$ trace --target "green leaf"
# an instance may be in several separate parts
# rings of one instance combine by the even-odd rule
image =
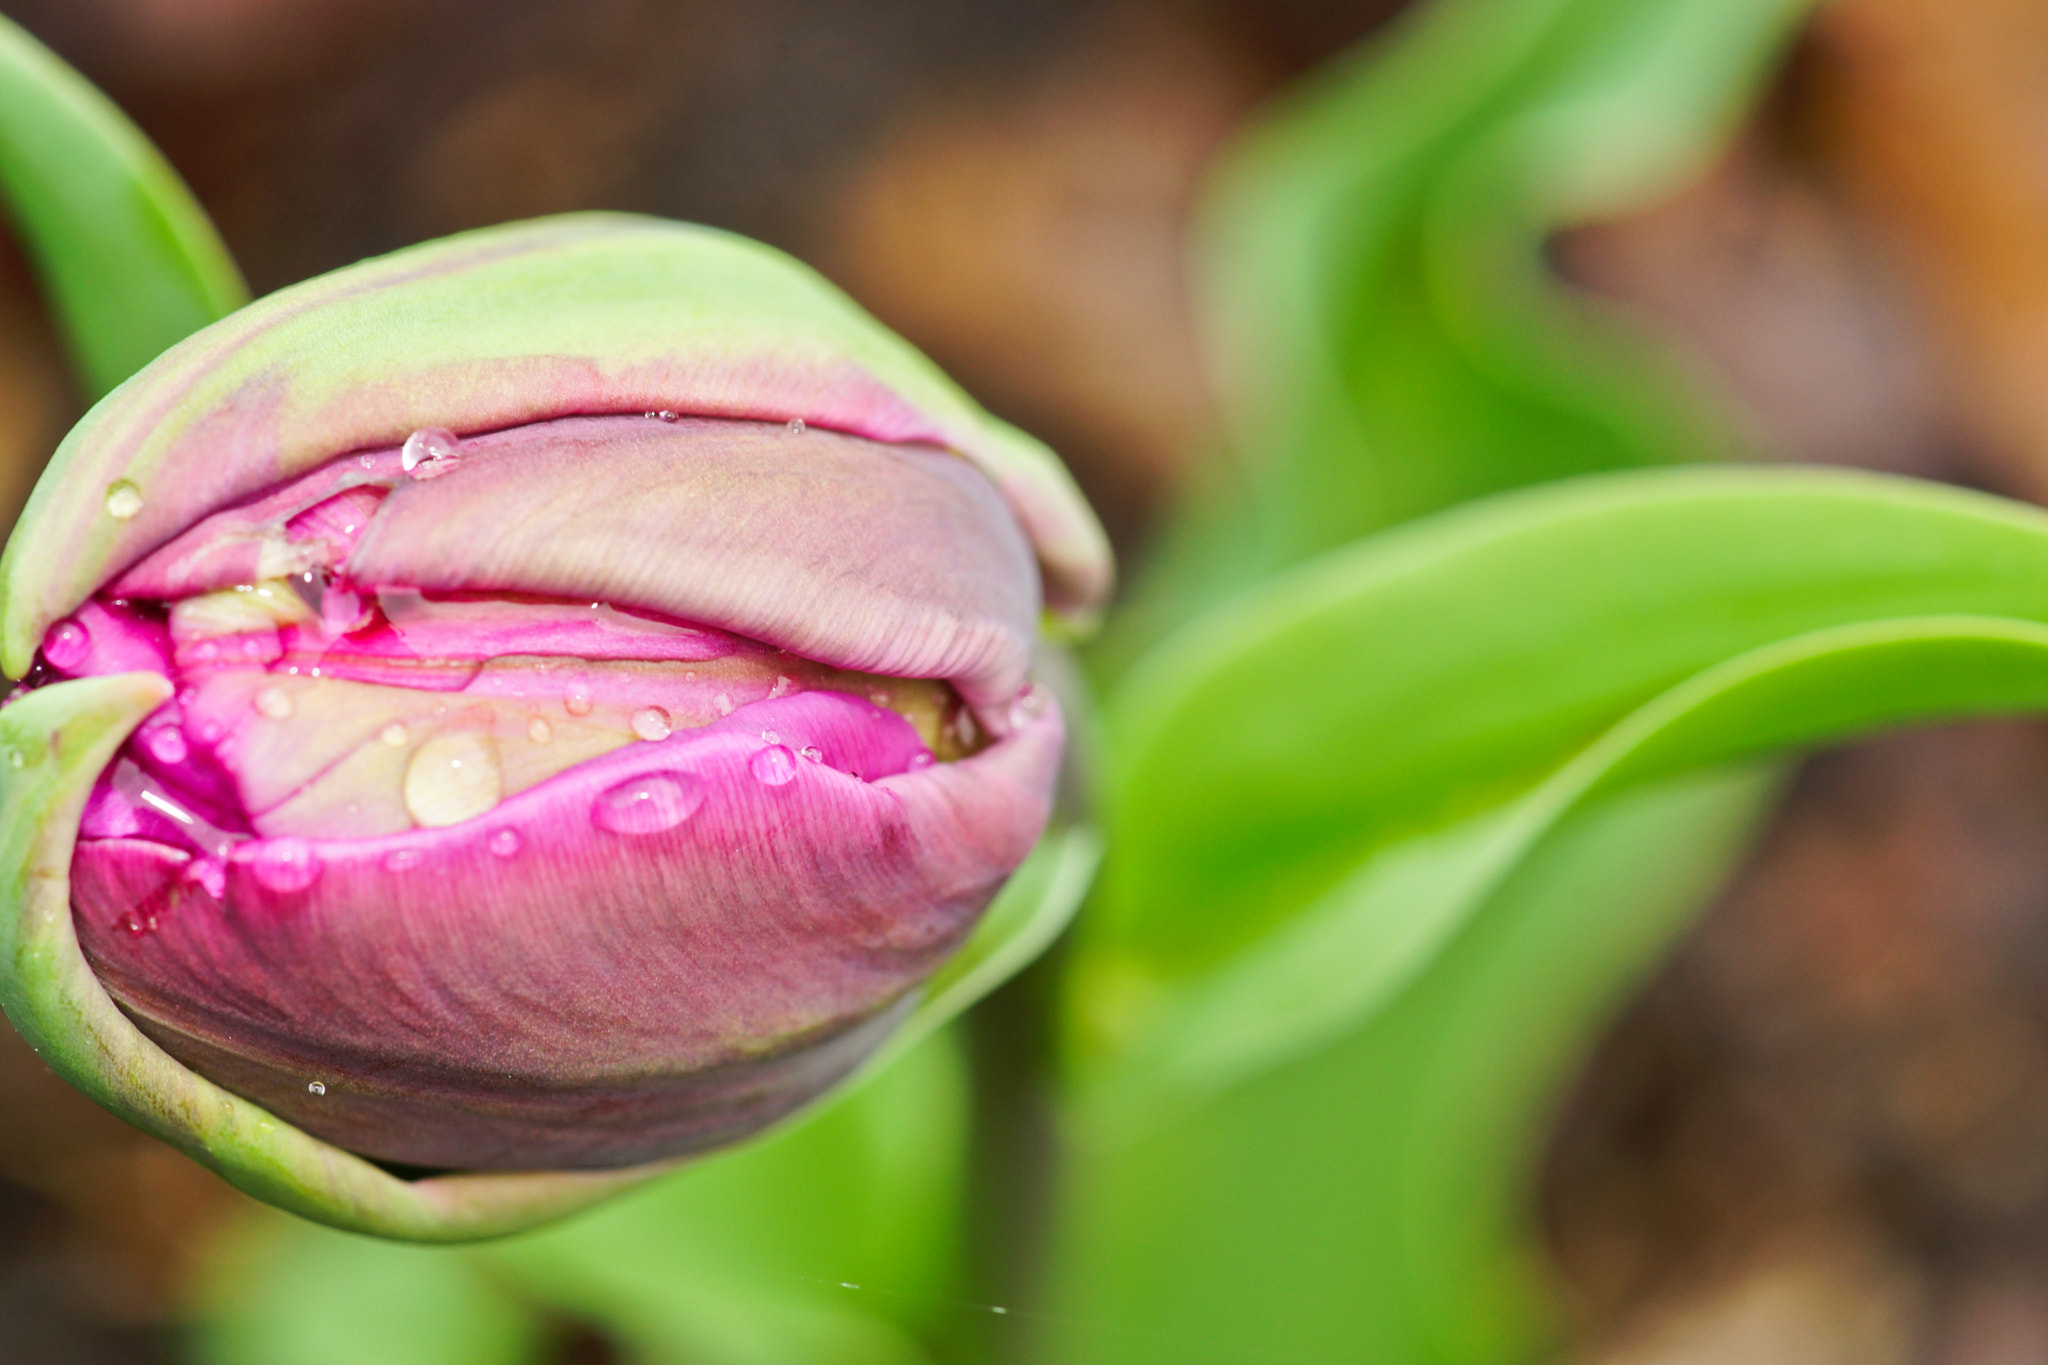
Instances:
[[[2041,512],[1965,492],[1855,472],[1701,470],[1607,476],[1531,490],[1409,526],[1329,556],[1216,612],[1157,651],[1109,699],[1106,791],[1114,847],[1087,937],[1091,967],[1136,979],[1095,985],[1115,999],[1133,999],[1221,966],[1313,907],[1351,899],[1346,883],[1403,837],[1454,838],[1457,822],[1502,810],[1631,709],[1695,673],[1754,648],[1832,625],[1941,612],[2048,620],[2048,549]]]
[[[12,22],[0,17],[0,194],[51,299],[55,317],[88,400],[102,396],[174,343],[248,301],[238,270],[200,207],[165,159],[102,93]]]
[[[1112,847],[1105,910],[1076,950],[1077,1009],[1098,1011],[1079,1104],[1055,1312],[1076,1326],[1050,1358],[1071,1361],[1209,1358],[1145,1344],[1182,1334],[1227,1360],[1219,1343],[1395,1362],[1501,1361],[1528,1351],[1545,1321],[1525,1214],[1529,1167],[1553,1098],[1620,994],[1647,969],[1742,846],[1772,777],[1746,762],[1883,728],[1941,718],[2048,710],[2048,514],[1949,489],[1850,473],[1701,471],[1609,476],[1505,498],[1330,557],[1205,621],[1133,676],[1109,714],[1119,762],[1108,789]],[[1202,887],[1238,887],[1261,933],[1209,918]],[[1348,684],[1316,691],[1273,687],[1313,667]],[[1197,954],[1182,939],[1221,933]]]
[[[1094,659],[1113,674],[1168,628],[1264,575],[1388,525],[1490,493],[1574,474],[1720,457],[1741,448],[1720,408],[1662,337],[1633,317],[1563,286],[1544,256],[1558,229],[1642,206],[1676,190],[1718,151],[1780,53],[1808,0],[1445,0],[1412,8],[1390,31],[1295,86],[1224,158],[1203,213],[1196,290],[1233,462],[1203,487]]]
[[[214,1365],[319,1365],[327,1361],[523,1361],[536,1357],[536,1322],[572,1323],[598,1331],[641,1365],[926,1365],[918,1333],[949,1292],[954,1265],[967,1124],[967,1091],[962,1059],[950,1033],[941,1032],[904,1054],[853,1094],[746,1146],[714,1156],[580,1218],[481,1248],[432,1249],[389,1244],[258,1213],[212,1253],[199,1306],[198,1357]]]

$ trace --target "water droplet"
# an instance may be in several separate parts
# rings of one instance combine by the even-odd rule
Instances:
[[[800,418],[792,418],[786,423],[785,430],[790,436],[802,436],[807,429],[805,421]]]
[[[990,1310],[993,1314],[1003,1315],[1007,1314],[1009,1310],[1005,1307],[1001,1306],[992,1306]]]
[[[85,660],[91,642],[89,632],[82,624],[70,619],[59,623],[50,630],[44,642],[43,655],[50,665],[60,670],[70,672]]]
[[[913,755],[909,761],[908,767],[914,771],[931,767],[936,761],[935,756],[927,750]]]
[[[795,685],[794,680],[786,675],[778,675],[767,699],[778,699],[788,693]]]
[[[885,689],[872,689],[869,694],[870,700],[878,706],[887,706],[891,701],[892,693]]]
[[[677,772],[650,772],[619,784],[600,794],[592,805],[591,820],[597,827],[615,833],[641,835],[657,833],[676,827],[693,815],[703,801],[702,783],[689,774]]]
[[[760,739],[766,744],[772,745],[781,743],[779,733],[771,730],[764,730],[760,732]]]
[[[522,841],[517,831],[508,828],[495,831],[489,838],[487,845],[492,854],[501,858],[510,858],[516,856],[522,847]]]
[[[310,844],[294,836],[260,841],[249,861],[249,867],[257,881],[270,890],[282,893],[300,892],[313,884],[320,874],[321,865]]]
[[[408,764],[403,782],[403,802],[417,825],[430,828],[454,825],[486,813],[497,805],[503,794],[503,773],[490,735],[464,729],[436,735],[416,748]]]
[[[527,734],[530,741],[536,744],[545,744],[550,742],[553,736],[552,727],[546,719],[539,717],[534,717],[529,722],[527,729]]]
[[[189,746],[181,729],[174,724],[163,724],[146,731],[143,736],[143,744],[150,755],[161,763],[176,764],[184,762],[189,756]]]
[[[797,773],[795,755],[787,748],[780,745],[771,745],[756,752],[749,761],[749,769],[755,779],[766,785],[773,786],[783,785],[794,779]]]
[[[952,726],[956,740],[962,748],[971,750],[978,744],[981,734],[980,726],[972,711],[963,706],[955,715]]]
[[[592,703],[588,688],[581,684],[572,684],[568,689],[564,699],[565,710],[572,716],[583,716],[589,714],[592,709]]]
[[[630,726],[634,734],[642,740],[657,741],[668,738],[672,731],[671,719],[667,711],[658,706],[648,706],[635,710],[630,719]]]
[[[819,763],[823,761],[822,751],[817,746],[804,746],[797,751],[799,756],[812,763]]]
[[[117,520],[131,520],[140,513],[144,505],[143,496],[138,486],[130,480],[122,479],[115,481],[108,486],[105,501],[106,512]]]
[[[254,694],[253,704],[258,713],[268,719],[281,721],[293,715],[295,708],[291,697],[280,687],[273,684],[262,688]]]
[[[735,708],[729,695],[721,692],[714,697],[713,702],[715,707],[721,716],[730,715]]]
[[[421,864],[424,860],[423,851],[413,848],[397,849],[386,855],[382,862],[383,869],[395,873],[407,872]]]
[[[401,449],[401,465],[403,470],[416,480],[430,479],[451,471],[460,463],[460,441],[452,432],[442,428],[423,428],[410,433]]]
[[[315,1095],[325,1095],[327,1087],[323,1082],[315,1080],[309,1083],[307,1088],[309,1092]]]
[[[397,748],[404,747],[409,741],[410,735],[406,726],[398,721],[388,724],[380,731],[379,738],[382,743],[390,747]]]
[[[1035,684],[1027,684],[1010,703],[1007,718],[1011,731],[1021,730],[1045,713],[1048,703],[1047,692]]]
[[[674,411],[665,409],[661,410],[649,411],[644,415],[648,418],[672,423],[679,420],[679,414]]]

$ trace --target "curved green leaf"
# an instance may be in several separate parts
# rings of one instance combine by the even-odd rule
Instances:
[[[106,97],[13,22],[0,17],[0,194],[52,301],[53,312],[88,400],[99,398],[175,342],[246,303],[248,294],[236,267],[199,205],[163,157]]]
[[[1929,719],[2048,709],[2048,514],[1954,490],[1861,474],[1719,470],[1612,476],[1511,497],[1330,557],[1218,614],[1135,672],[1109,713],[1119,761],[1108,788],[1113,844],[1103,914],[1077,948],[1077,1009],[1097,1008],[1066,1211],[1059,1313],[1079,1325],[1059,1345],[1061,1361],[1210,1358],[1145,1343],[1178,1339],[1398,1362],[1499,1361],[1525,1352],[1545,1321],[1525,1220],[1527,1170],[1553,1096],[1619,995],[1656,957],[1741,846],[1772,778],[1743,760]],[[1239,893],[1259,932],[1211,921],[1201,887]],[[1347,685],[1306,690],[1273,683],[1316,673]],[[1179,938],[1222,932],[1190,953]]]
[[[1174,531],[1096,660],[1114,672],[1165,629],[1261,577],[1379,528],[1468,499],[1573,474],[1719,457],[1740,447],[1721,408],[1642,322],[1562,285],[1544,255],[1558,229],[1648,204],[1686,182],[1723,146],[1809,0],[1441,0],[1412,8],[1386,35],[1335,61],[1297,86],[1225,156],[1205,208],[1197,262],[1198,301],[1234,463]]]

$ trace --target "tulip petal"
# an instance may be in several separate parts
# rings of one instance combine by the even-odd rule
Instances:
[[[23,760],[0,777],[0,1000],[10,1021],[50,1067],[107,1109],[166,1141],[257,1198],[338,1227],[419,1241],[459,1241],[496,1236],[549,1221],[671,1169],[674,1163],[601,1173],[478,1174],[404,1182],[359,1157],[320,1141],[191,1072],[142,1034],[114,1003],[81,954],[70,906],[73,837],[87,794],[116,747],[170,691],[161,675],[126,674],[53,684],[0,709],[0,749]]]
[[[46,629],[126,568],[204,516],[290,479],[346,451],[390,446],[421,427],[487,432],[570,415],[655,411],[808,424],[882,442],[934,445],[963,453],[990,476],[1033,541],[1049,606],[1080,617],[1099,607],[1112,573],[1105,538],[1064,470],[1044,447],[981,412],[931,365],[808,269],[769,249],[717,231],[612,215],[579,215],[465,234],[345,269],[268,297],[179,345],[94,409],[67,439],[35,493],[0,567],[0,664],[19,677]]]
[[[378,509],[346,562],[356,583],[594,598],[718,627],[839,667],[900,676],[949,678],[971,704],[989,709],[1008,701],[1022,686],[1036,635],[1037,583],[1030,551],[996,492],[976,468],[928,447],[886,446],[821,431],[795,436],[767,424],[600,417],[525,426],[467,443],[462,464],[447,476],[397,487]]]
[[[220,902],[188,874],[193,853],[134,837],[82,841],[75,862],[80,940],[106,986],[165,1048],[285,1117],[353,1150],[408,1164],[474,1169],[619,1165],[725,1143],[800,1105],[853,1067],[920,997],[917,987],[961,940],[1043,828],[1063,734],[1057,707],[1045,707],[980,755],[934,766],[906,721],[864,700],[822,691],[758,703],[714,725],[603,755],[506,801],[483,819],[376,840],[255,840],[234,851]],[[122,916],[150,906],[154,928]]]

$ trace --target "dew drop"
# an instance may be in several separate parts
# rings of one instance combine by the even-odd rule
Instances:
[[[592,805],[591,820],[598,828],[621,834],[644,835],[658,833],[680,825],[694,814],[704,799],[701,783],[689,774],[677,772],[649,772],[601,792]]]
[[[799,756],[812,763],[819,763],[823,761],[822,751],[817,746],[804,746],[797,751]]]
[[[1035,684],[1027,684],[1010,703],[1007,716],[1009,726],[1012,731],[1021,730],[1045,713],[1047,706],[1046,691]]]
[[[395,873],[407,872],[424,862],[424,853],[418,849],[406,848],[392,851],[382,861],[383,868],[387,871]]]
[[[754,778],[765,785],[780,786],[792,781],[797,773],[795,755],[787,748],[778,744],[766,747],[756,752],[749,761],[749,768]]]
[[[409,741],[410,735],[406,726],[398,721],[388,724],[380,731],[379,738],[382,743],[390,747],[397,748],[404,747]]]
[[[490,852],[497,857],[508,859],[517,855],[523,844],[518,833],[510,828],[496,830],[488,839],[487,846]]]
[[[539,744],[549,743],[553,736],[552,726],[545,718],[535,717],[529,721],[527,728],[527,736],[532,743]]]
[[[143,736],[143,743],[149,754],[159,762],[167,764],[183,763],[189,757],[189,746],[181,730],[175,724],[164,724],[148,730]]]
[[[115,481],[108,486],[105,501],[105,508],[109,515],[120,521],[131,520],[140,513],[144,505],[143,496],[138,486],[130,480],[123,479]]]
[[[650,419],[671,423],[679,420],[679,414],[674,411],[664,409],[646,412],[645,416]]]
[[[318,878],[321,868],[318,858],[308,842],[294,836],[262,841],[249,861],[250,870],[258,882],[270,890],[282,893],[289,893],[304,890]]]
[[[258,690],[253,699],[254,708],[265,718],[279,721],[292,717],[295,708],[291,697],[280,686],[270,685]]]
[[[672,731],[671,719],[667,711],[657,706],[648,706],[635,710],[630,719],[630,727],[638,738],[648,741],[658,741],[668,738]]]
[[[433,828],[457,824],[484,814],[495,807],[503,796],[503,776],[495,746],[487,734],[463,730],[436,735],[415,749],[404,775],[402,793],[406,809],[419,826]]]
[[[575,684],[568,689],[564,699],[564,709],[572,716],[581,716],[588,715],[592,709],[592,703],[587,686]]]
[[[927,750],[913,755],[909,761],[908,767],[914,771],[931,767],[936,761],[935,756]]]
[[[760,737],[763,743],[773,745],[781,743],[781,739],[778,732],[770,730],[765,730],[760,733]]]
[[[451,431],[441,428],[423,428],[410,433],[401,449],[402,470],[417,480],[431,479],[451,471],[460,463],[460,441]]]
[[[323,1082],[315,1080],[309,1083],[307,1088],[310,1093],[316,1095],[325,1095],[327,1087]]]
[[[70,672],[83,662],[89,650],[91,640],[87,629],[79,622],[68,620],[59,623],[50,630],[43,646],[43,654],[48,663],[57,669]]]
[[[790,436],[801,436],[806,432],[807,428],[805,421],[800,418],[792,418],[786,423],[785,430]]]

